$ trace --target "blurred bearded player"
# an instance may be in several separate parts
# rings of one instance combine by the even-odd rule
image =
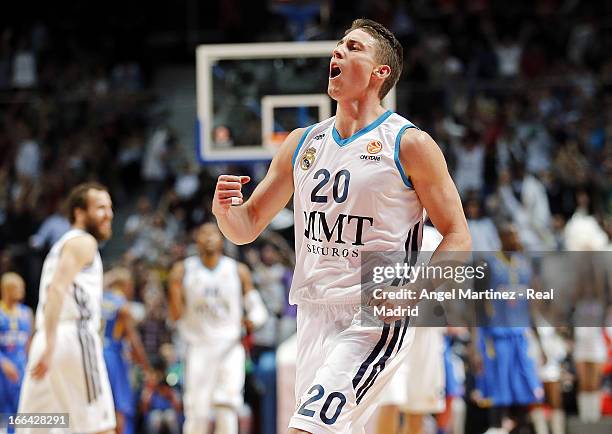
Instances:
[[[85,183],[74,188],[66,199],[71,229],[53,245],[44,262],[41,276],[38,306],[36,310],[36,332],[33,338],[19,405],[19,413],[69,413],[70,431],[76,433],[113,433],[116,424],[113,401],[99,334],[101,322],[101,308],[103,292],[103,267],[97,244],[110,238],[112,231],[113,210],[110,195],[105,187],[96,183]],[[26,434],[41,432],[36,428],[17,428],[17,434]]]

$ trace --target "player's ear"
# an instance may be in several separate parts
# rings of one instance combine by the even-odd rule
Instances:
[[[81,207],[77,207],[72,211],[74,214],[74,218],[75,222],[78,221],[86,216],[86,209],[80,208]]]
[[[373,74],[377,76],[377,77],[381,79],[385,79],[390,76],[391,70],[390,66],[386,65],[380,65],[374,69]]]

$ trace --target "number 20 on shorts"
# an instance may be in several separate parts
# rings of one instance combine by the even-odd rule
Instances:
[[[343,393],[337,392],[331,392],[328,396],[320,411],[319,417],[326,425],[330,425],[334,424],[339,416],[342,409],[346,403],[346,397]],[[324,397],[325,393],[324,387],[319,384],[312,386],[308,393],[309,394],[316,392],[315,394],[302,404],[298,410],[298,414],[308,417],[313,417],[317,413],[313,410],[307,408],[308,405],[320,400]],[[335,399],[340,400],[335,411],[331,417],[328,416],[329,407],[331,406]]]

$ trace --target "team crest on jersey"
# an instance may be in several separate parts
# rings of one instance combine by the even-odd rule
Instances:
[[[300,165],[303,170],[307,170],[311,168],[314,163],[316,156],[316,149],[311,147],[311,148],[306,149],[306,150],[302,156],[301,161],[301,165]]]
[[[382,149],[383,145],[381,141],[377,140],[373,140],[368,143],[366,148],[368,153],[371,154],[375,154],[379,153]]]

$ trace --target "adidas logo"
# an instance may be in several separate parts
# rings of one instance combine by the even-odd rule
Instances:
[[[320,140],[324,138],[325,137],[325,133],[321,133],[323,134],[316,135],[313,139],[314,140]]]

